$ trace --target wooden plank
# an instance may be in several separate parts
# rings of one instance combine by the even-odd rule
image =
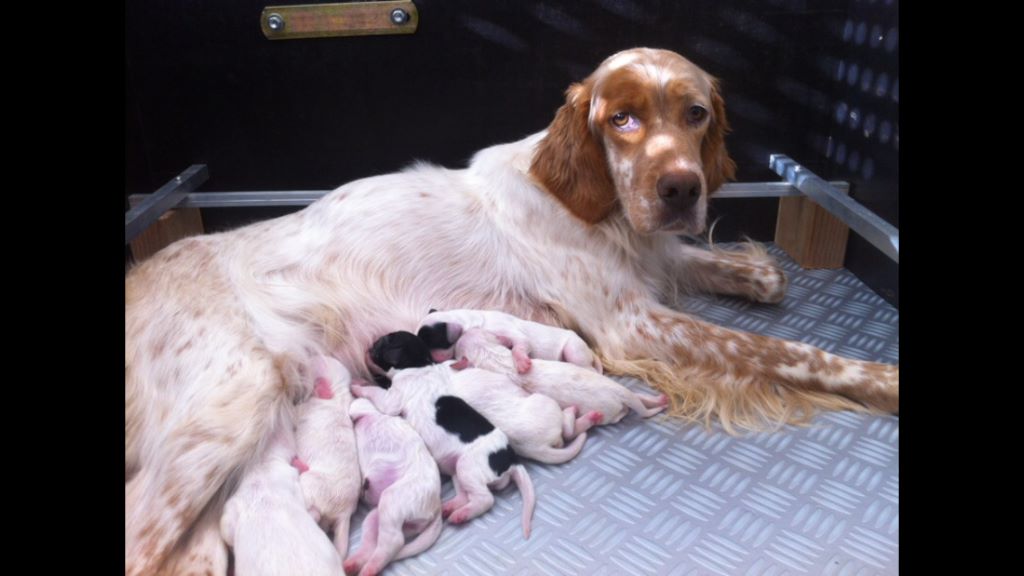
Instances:
[[[775,238],[776,244],[783,249],[799,264],[806,269],[837,269],[843,267],[849,230],[847,226],[811,200],[805,197],[785,197],[780,199]]]
[[[153,224],[136,237],[130,244],[133,257],[136,263],[139,263],[173,242],[185,237],[203,234],[204,232],[200,209],[193,208],[171,210],[165,213]]]
[[[260,20],[261,28],[265,37],[271,40],[373,35],[413,34],[418,26],[418,10],[412,1],[380,1],[376,2],[358,2],[280,6],[269,6],[263,9]],[[393,21],[392,13],[397,10],[402,11],[405,21]]]

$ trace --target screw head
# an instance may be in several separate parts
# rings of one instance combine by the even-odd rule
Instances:
[[[274,31],[278,31],[283,29],[285,25],[285,21],[281,15],[276,13],[273,13],[267,16],[267,24],[270,29]]]
[[[399,25],[405,24],[410,18],[409,13],[404,10],[405,9],[397,8],[390,13],[391,20],[394,24]]]

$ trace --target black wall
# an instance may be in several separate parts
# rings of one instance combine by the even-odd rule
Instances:
[[[421,21],[415,35],[271,41],[261,35],[258,18],[265,3],[248,0],[136,0],[126,4],[126,194],[152,191],[192,163],[208,163],[211,177],[203,190],[330,189],[353,179],[398,169],[417,159],[461,167],[478,148],[520,138],[547,126],[569,83],[583,78],[603,59],[617,50],[637,46],[663,47],[680,52],[720,79],[733,131],[728,143],[743,181],[778,180],[767,168],[769,153],[782,151],[827,178],[847,178],[855,183],[854,196],[895,223],[897,215],[897,102],[845,78],[852,61],[898,78],[897,52],[867,38],[875,24],[886,34],[898,25],[897,3],[881,0],[856,2],[832,0],[698,1],[620,0],[508,1],[416,0]],[[715,240],[732,240],[742,234],[769,241],[774,233],[776,200],[717,200],[711,209],[720,219]],[[899,299],[896,269],[872,248],[851,236],[847,265],[891,300]],[[208,230],[222,229],[287,210],[204,210]],[[863,125],[852,126],[849,114],[853,107],[889,121],[896,135],[881,143],[877,128],[865,139]],[[864,42],[857,44],[859,23],[866,23]]]
[[[832,115],[827,140],[815,147],[827,157],[828,166],[823,172],[828,178],[851,181],[851,196],[898,227],[899,175],[899,33],[898,1],[862,0],[852,3],[840,33],[842,45],[831,81]],[[898,305],[898,266],[853,232],[848,243],[846,266],[887,300]]]

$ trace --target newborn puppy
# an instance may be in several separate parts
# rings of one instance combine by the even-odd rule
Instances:
[[[573,331],[521,319],[503,312],[461,309],[449,311],[432,311],[421,323],[418,334],[429,346],[435,360],[440,361],[452,358],[452,347],[466,329],[481,328],[503,338],[512,351],[517,370],[522,373],[529,370],[531,357],[549,360],[560,360],[602,372],[601,364],[584,341]]]
[[[246,473],[234,495],[227,501],[219,529],[225,542],[234,549],[235,572],[238,576],[296,574],[334,576],[342,573],[341,559],[337,551],[307,511],[299,482],[299,472],[290,463],[295,453],[295,441],[290,422],[284,422],[277,427],[260,462]]]
[[[387,389],[371,386],[352,386],[353,395],[371,400],[381,412],[391,415],[401,414],[423,440],[442,473],[452,476],[457,496],[442,505],[442,513],[453,523],[463,523],[485,512],[493,506],[494,498],[488,487],[503,488],[513,479],[522,493],[524,506],[522,521],[524,534],[528,539],[535,501],[532,481],[509,444],[507,436],[461,398],[453,393],[453,377],[452,362],[433,365],[429,349],[416,335],[406,332],[388,334],[374,345],[368,359],[371,371],[388,373],[392,385]],[[398,370],[392,360],[402,361],[403,369]]]
[[[512,353],[500,343],[496,336],[484,330],[474,328],[463,331],[454,348],[456,358],[480,370],[464,370],[454,375],[454,391],[508,435],[511,444],[518,454],[546,463],[563,463],[576,456],[582,448],[586,430],[605,419],[600,411],[589,411],[577,418],[577,408],[573,406],[562,407],[550,397],[524,390],[515,380],[519,375],[515,367]],[[568,447],[562,448],[565,439],[577,438]],[[580,370],[593,373],[586,369],[572,366]]]
[[[399,331],[388,334],[377,339],[367,353],[366,362],[377,385],[388,390],[392,382],[387,374],[390,369],[401,370],[408,368],[418,368],[434,363],[430,350],[425,345],[424,341],[411,333],[403,331]]]
[[[348,550],[350,520],[358,504],[361,482],[353,424],[349,414],[349,407],[352,400],[350,390],[351,377],[347,369],[336,359],[320,355],[311,362],[314,381],[313,396],[298,407],[296,438],[299,459],[305,464],[299,480],[307,507],[312,517],[325,529],[333,529],[335,546],[341,558],[345,557]]]
[[[372,576],[379,573],[388,563],[418,554],[429,548],[439,537],[442,525],[440,472],[429,451],[413,428],[403,419],[382,414],[366,399],[357,399],[351,404],[350,414],[355,424],[355,432],[362,472],[364,490],[363,497],[369,505],[375,507],[364,520],[362,540],[356,553],[343,563],[346,574],[359,572],[360,576]],[[409,544],[405,543],[405,532],[418,535]]]
[[[465,359],[474,366],[503,373],[528,392],[539,394],[552,398],[560,406],[567,409],[575,407],[584,415],[579,420],[588,419],[591,424],[607,424],[619,422],[631,409],[646,419],[666,409],[669,399],[663,394],[659,396],[637,394],[607,377],[588,369],[569,363],[544,360],[533,360],[531,370],[522,374],[515,368],[507,350],[494,338],[470,329],[462,334],[455,346],[455,357],[461,360]],[[581,426],[577,420],[577,430]]]

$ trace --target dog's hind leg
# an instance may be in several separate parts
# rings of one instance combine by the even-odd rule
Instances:
[[[125,574],[153,574],[159,571],[180,539],[195,522],[205,507],[233,474],[243,469],[261,450],[266,434],[286,418],[289,400],[284,379],[276,362],[267,352],[243,347],[232,355],[232,370],[220,374],[220,379],[201,378],[178,390],[176,395],[164,389],[161,398],[164,402],[175,402],[175,418],[168,421],[161,437],[149,443],[139,471],[125,486]],[[182,363],[196,358],[179,358]]]
[[[227,546],[221,535],[219,514],[207,512],[196,524],[190,534],[185,537],[160,576],[227,576],[229,563]]]
[[[899,405],[899,366],[841,357],[802,342],[791,342],[776,338],[719,327],[664,307],[635,302],[635,306],[621,319],[631,330],[624,346],[617,350],[611,346],[602,351],[607,358],[618,356],[635,360],[609,360],[615,367],[612,372],[637,376],[669,395],[671,402],[669,414],[707,421],[715,414],[728,432],[733,432],[736,427],[759,430],[790,423],[806,422],[819,410],[874,410],[884,412],[897,412]]]

